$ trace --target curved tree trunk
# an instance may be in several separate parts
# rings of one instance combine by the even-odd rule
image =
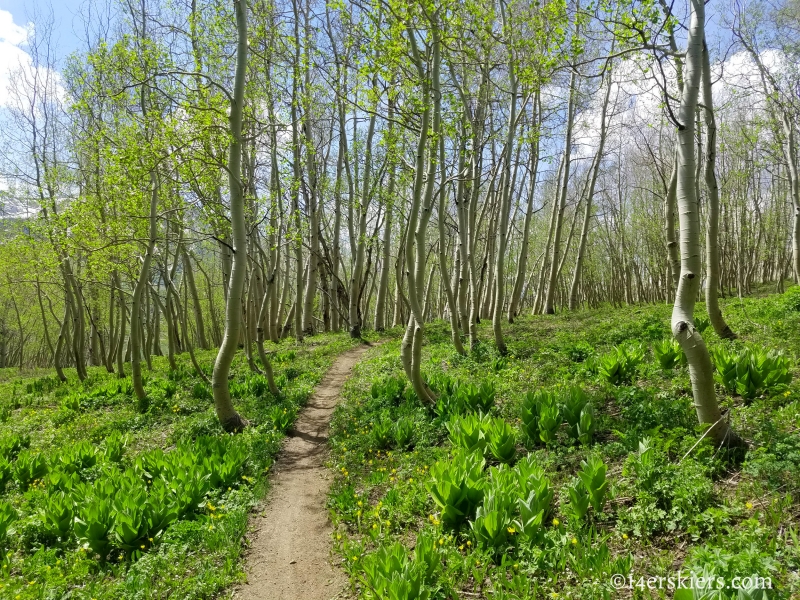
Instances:
[[[427,73],[416,39],[416,30],[409,25],[407,29],[414,63],[422,85],[425,108],[422,115],[420,132],[416,153],[413,192],[408,224],[408,237],[405,249],[411,315],[401,345],[401,359],[407,375],[419,399],[424,402],[432,402],[435,397],[421,377],[421,349],[424,323],[423,306],[423,281],[426,269],[426,249],[425,245],[427,225],[430,217],[434,178],[437,161],[435,148],[430,150],[426,181],[425,157],[428,144],[428,131],[433,111],[433,136],[441,135],[441,99],[439,87],[439,79],[441,52],[438,24],[432,21],[432,44],[433,58],[431,72]],[[429,95],[433,95],[433,109],[430,103]],[[426,182],[424,197],[422,189]]]
[[[230,194],[230,211],[234,252],[226,310],[226,325],[222,343],[215,362],[212,378],[212,386],[216,412],[223,429],[230,432],[241,431],[247,424],[234,408],[231,399],[228,378],[231,364],[238,346],[242,315],[241,300],[247,267],[247,246],[241,176],[242,136],[242,124],[248,47],[246,5],[244,0],[234,0],[238,36],[234,88],[229,120],[231,139],[229,151],[228,167]]]
[[[716,124],[713,105],[709,52],[704,38],[702,56],[702,88],[705,120],[707,135],[705,170],[705,181],[708,193],[708,215],[706,235],[706,251],[707,277],[705,294],[706,300],[706,306],[710,321],[716,332],[722,339],[736,339],[735,335],[726,322],[719,306],[718,296],[719,278],[719,254],[718,241],[719,219],[719,192],[715,170],[716,160]]]
[[[694,399],[694,404],[700,423],[709,425],[709,435],[716,443],[741,446],[745,443],[731,429],[721,413],[715,394],[712,365],[709,353],[701,334],[694,326],[694,307],[700,283],[701,264],[699,207],[696,195],[695,168],[696,163],[695,146],[695,120],[702,69],[702,46],[704,38],[704,0],[691,0],[691,16],[687,44],[685,80],[678,117],[680,124],[677,135],[679,167],[677,182],[677,193],[680,235],[681,271],[671,321],[672,331],[687,357]]]

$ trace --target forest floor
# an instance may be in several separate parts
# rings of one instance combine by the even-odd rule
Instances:
[[[736,460],[704,437],[692,404],[690,376],[677,351],[668,361],[662,351],[675,351],[669,330],[671,305],[610,306],[546,316],[525,316],[503,327],[510,354],[498,356],[489,321],[479,325],[479,344],[465,357],[454,351],[447,322],[426,323],[421,366],[423,375],[439,396],[435,406],[420,402],[407,384],[399,356],[399,341],[391,340],[356,365],[332,418],[330,446],[334,478],[328,501],[334,525],[334,543],[357,597],[402,597],[402,589],[425,590],[418,596],[439,599],[677,599],[755,600],[800,598],[800,328],[800,286],[779,295],[724,299],[721,308],[739,340],[721,340],[706,323],[704,304],[698,303],[695,319],[718,365],[721,356],[751,356],[744,369],[733,369],[737,387],[717,372],[717,397],[732,426],[750,445],[745,458]],[[753,374],[763,368],[767,351],[781,351],[782,383],[769,387]],[[576,398],[593,404],[590,434],[580,440],[570,422]],[[675,590],[678,576],[713,577],[713,590]],[[552,405],[559,415],[545,423]]]
[[[370,347],[365,345],[351,349],[338,356],[295,421],[272,468],[271,487],[260,511],[251,519],[252,537],[246,557],[247,583],[235,592],[235,597],[251,600],[328,600],[346,592],[347,578],[341,570],[331,565],[331,540],[332,528],[326,506],[326,496],[332,479],[326,465],[330,420],[343,386],[353,367]]]
[[[298,344],[292,339],[268,347],[280,396],[270,395],[265,377],[250,370],[243,353],[236,353],[229,386],[237,409],[251,424],[241,435],[228,435],[219,428],[210,389],[194,371],[186,353],[177,356],[177,369],[170,369],[166,357],[153,357],[153,370],[145,369],[145,387],[150,403],[147,413],[137,413],[129,374],[122,379],[100,367],[90,367],[88,379],[79,382],[73,369],[67,369],[68,381],[61,384],[51,372],[20,373],[15,369],[0,370],[0,599],[28,600],[66,597],[83,600],[229,597],[245,579],[245,541],[252,512],[259,509],[272,484],[273,465],[298,415],[337,358],[361,352],[360,342],[344,334],[317,334]],[[198,351],[199,363],[210,373],[216,351]],[[324,507],[324,491],[320,489],[319,508]],[[327,560],[330,537],[322,550]],[[298,436],[289,441],[288,448],[303,438]],[[275,480],[287,475],[279,469]]]
[[[523,599],[700,598],[647,587],[646,577],[670,577],[681,571],[715,575],[731,585],[736,577],[769,577],[771,593],[727,589],[714,599],[800,598],[800,335],[800,285],[783,294],[723,300],[723,311],[739,340],[721,341],[708,326],[702,334],[716,359],[778,350],[784,358],[769,358],[794,379],[759,383],[749,374],[744,387],[717,373],[717,396],[734,429],[751,444],[743,462],[734,461],[702,435],[692,404],[690,377],[678,353],[664,361],[672,346],[668,305],[610,307],[523,318],[503,327],[510,354],[498,356],[488,321],[480,324],[478,345],[465,357],[454,351],[447,322],[426,323],[421,372],[440,398],[434,406],[420,402],[408,387],[399,356],[399,330],[387,331],[385,344],[368,352],[345,334],[318,334],[298,344],[290,339],[270,348],[280,397],[270,395],[264,377],[251,371],[242,353],[236,354],[230,386],[238,410],[252,424],[240,435],[227,435],[218,426],[209,389],[182,354],[174,370],[159,356],[145,375],[150,410],[138,414],[129,379],[92,367],[88,380],[60,383],[51,375],[0,372],[0,598],[33,599],[269,598],[391,597]],[[568,415],[576,397],[593,405],[589,434],[579,439]],[[526,409],[549,397],[557,411],[546,438],[545,404],[536,405],[534,423]],[[214,351],[197,353],[210,370]],[[343,571],[329,567],[332,546]],[[593,503],[579,510],[589,485]],[[696,313],[698,327],[705,319],[702,302]],[[247,550],[248,527],[256,532]],[[543,511],[524,515],[521,506]]]

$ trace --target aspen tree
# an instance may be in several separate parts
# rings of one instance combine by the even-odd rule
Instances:
[[[241,177],[242,141],[242,126],[248,53],[247,26],[247,9],[245,0],[234,0],[234,6],[237,31],[236,64],[233,94],[231,99],[229,120],[230,138],[228,165],[231,222],[233,245],[233,259],[225,313],[226,317],[223,339],[213,369],[212,384],[216,413],[222,427],[229,432],[241,431],[247,424],[233,407],[228,380],[231,364],[238,345],[242,318],[241,301],[247,267],[247,236],[245,228],[244,202]]]
[[[691,7],[686,52],[685,77],[678,115],[677,141],[679,165],[677,183],[677,197],[680,232],[681,271],[671,321],[673,335],[679,342],[687,358],[692,386],[695,407],[700,423],[709,425],[709,436],[718,443],[739,447],[744,443],[731,428],[720,411],[714,387],[713,368],[708,350],[700,333],[694,325],[694,309],[700,282],[701,269],[699,205],[696,190],[695,168],[697,160],[695,149],[695,118],[702,78],[703,48],[705,21],[705,6],[703,0],[690,0]]]

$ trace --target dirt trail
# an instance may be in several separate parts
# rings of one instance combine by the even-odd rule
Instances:
[[[331,475],[324,465],[326,454],[330,419],[343,385],[353,366],[370,346],[360,346],[344,353],[337,358],[313,393],[284,442],[282,450],[272,470],[271,488],[262,511],[251,522],[253,529],[246,567],[247,583],[236,590],[234,597],[246,600],[327,600],[345,594],[347,583],[345,575],[330,564],[331,528],[325,504]]]

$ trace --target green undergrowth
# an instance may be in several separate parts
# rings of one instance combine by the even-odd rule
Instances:
[[[137,413],[129,376],[123,379],[92,366],[88,380],[80,382],[71,373],[69,381],[61,385],[54,376],[25,378],[5,369],[0,388],[0,598],[215,598],[229,585],[242,579],[241,551],[249,512],[267,490],[269,469],[287,429],[336,355],[357,344],[345,334],[313,336],[300,345],[288,340],[271,348],[279,398],[270,394],[265,377],[251,372],[241,352],[234,360],[230,385],[236,408],[251,423],[241,435],[224,434],[215,415],[210,387],[195,373],[187,355],[178,355],[178,369],[171,372],[165,357],[154,357],[152,371],[145,370],[145,387],[151,404],[147,413]],[[198,352],[199,362],[211,371],[215,353]]]
[[[397,600],[420,598],[689,598],[747,599],[800,597],[800,369],[800,287],[782,295],[723,301],[723,311],[739,339],[725,342],[715,335],[699,303],[696,322],[714,355],[718,397],[733,426],[751,445],[743,460],[727,454],[704,437],[693,410],[689,375],[681,349],[670,342],[670,306],[640,306],[521,318],[503,329],[510,352],[501,358],[494,349],[489,322],[480,324],[480,344],[466,357],[453,351],[447,323],[428,324],[421,371],[438,397],[435,405],[422,404],[406,383],[399,356],[399,341],[388,342],[356,366],[333,420],[331,466],[337,473],[328,500],[335,527],[334,544],[358,597]],[[677,578],[683,576],[707,577],[713,590]]]

